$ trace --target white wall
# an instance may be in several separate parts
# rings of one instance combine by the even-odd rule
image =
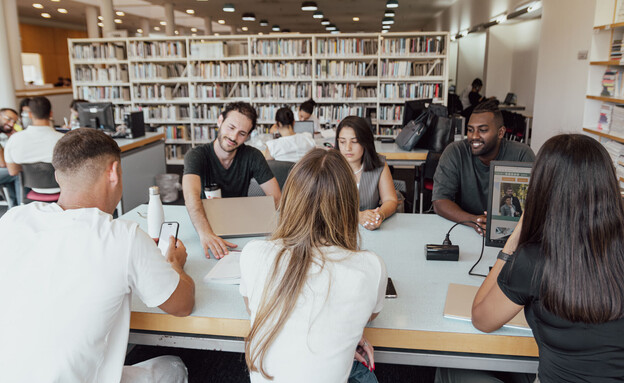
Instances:
[[[457,76],[456,83],[457,84],[456,93],[461,94],[464,89],[471,85],[472,81],[476,78],[483,79],[484,73],[486,46],[486,32],[470,34],[458,40]]]
[[[580,60],[576,57],[580,51],[589,51],[593,32],[595,0],[545,0],[543,4],[542,24],[537,66],[534,111],[533,135],[531,146],[536,153],[547,139],[557,134],[565,132],[581,132],[589,66],[589,60]]]

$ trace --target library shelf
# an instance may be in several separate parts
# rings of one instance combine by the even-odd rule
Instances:
[[[127,82],[102,81],[94,81],[86,82],[80,81],[75,83],[76,86],[92,86],[99,87],[120,86],[131,86],[131,83]]]
[[[248,56],[234,56],[212,57],[205,57],[193,56],[189,56],[189,61],[194,62],[199,61],[203,62],[222,61],[248,61],[250,57]]]
[[[186,98],[182,98],[178,99],[177,98],[167,99],[159,99],[153,98],[151,99],[136,99],[135,98],[134,103],[139,104],[143,104],[148,105],[152,104],[157,105],[180,104],[189,104],[190,100],[190,99]]]
[[[583,128],[583,131],[591,134],[595,135],[624,144],[624,137],[617,136],[608,134],[603,132],[588,128]]]
[[[321,77],[315,78],[316,82],[326,82],[341,83],[345,82],[360,83],[377,83],[379,78],[376,76],[369,76],[367,77]]]
[[[156,78],[135,78],[131,79],[132,83],[142,84],[149,83],[155,83],[172,84],[183,83],[185,84],[189,82],[189,78],[158,78],[154,77]]]
[[[312,78],[311,76],[309,77],[281,77],[283,78],[275,77],[251,77],[251,81],[254,82],[312,82]]]
[[[624,104],[624,99],[611,97],[601,96],[587,95],[586,98],[592,100],[615,103],[620,104]]]
[[[158,63],[159,62],[188,62],[187,58],[183,57],[129,57],[129,62],[133,63],[154,62]]]
[[[293,61],[312,60],[312,56],[280,56],[276,55],[268,56],[256,55],[252,55],[250,60],[257,61],[265,60],[268,61],[280,60],[289,61]]]
[[[307,98],[289,99],[271,98],[267,99],[268,98],[255,98],[254,97],[253,102],[257,104],[276,104],[280,105],[287,104],[299,104],[304,102],[309,99]]]
[[[614,23],[602,25],[594,26],[594,30],[607,30],[622,27],[624,27],[624,22],[620,22],[618,23]]]
[[[171,139],[169,138],[165,140],[166,145],[167,144],[192,144],[192,140],[182,139]]]
[[[73,65],[109,65],[124,64],[128,64],[128,60],[116,60],[96,59],[77,59],[73,60]]]
[[[624,65],[624,63],[618,60],[609,60],[607,61],[592,61],[591,60],[590,65],[599,66],[620,66]]]

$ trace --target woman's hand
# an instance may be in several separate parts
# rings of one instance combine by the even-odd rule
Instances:
[[[515,228],[511,235],[507,240],[503,249],[503,252],[507,254],[513,254],[516,250],[518,246],[519,240],[520,235],[522,230],[523,216],[521,216]]]
[[[374,357],[374,349],[372,345],[362,336],[361,340],[360,340],[356,349],[355,355],[355,359],[369,369],[371,372],[375,370]]]
[[[372,210],[366,210],[359,212],[359,223],[365,228],[369,230],[374,230],[379,228],[384,219],[383,214],[379,210],[379,208]]]

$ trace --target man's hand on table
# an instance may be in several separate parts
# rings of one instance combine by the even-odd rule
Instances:
[[[213,233],[208,233],[200,236],[200,240],[206,256],[208,258],[210,258],[210,251],[216,259],[219,259],[230,253],[229,252],[228,248],[236,248],[238,245],[226,241]]]

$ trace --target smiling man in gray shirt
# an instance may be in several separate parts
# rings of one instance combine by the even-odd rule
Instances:
[[[475,107],[468,123],[467,132],[467,139],[453,143],[444,150],[434,176],[434,185],[432,199],[435,212],[439,215],[455,222],[471,221],[479,224],[469,224],[480,234],[485,233],[487,201],[489,186],[489,169],[491,161],[510,161],[533,162],[535,155],[529,146],[515,141],[508,141],[504,139],[505,130],[502,115],[495,101],[487,101]]]

